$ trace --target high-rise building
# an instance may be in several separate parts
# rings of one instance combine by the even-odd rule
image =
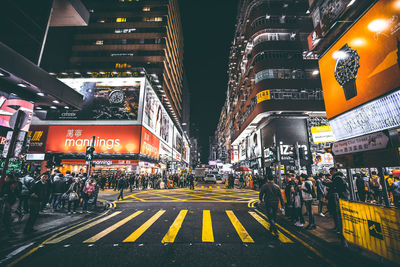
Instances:
[[[67,75],[75,77],[128,77],[134,75],[135,71],[145,70],[151,80],[152,84],[157,87],[159,96],[171,115],[178,123],[182,123],[183,101],[183,40],[179,9],[177,0],[151,0],[147,1],[127,0],[107,0],[103,1],[91,0],[85,0],[84,3],[91,13],[91,17],[88,27],[78,29],[72,35],[72,47],[68,61],[64,70],[51,70],[54,66],[50,59],[47,67],[50,71],[63,72]],[[57,45],[56,41],[53,45]]]
[[[318,69],[317,56],[307,51],[307,37],[313,24],[307,13],[308,7],[308,1],[304,0],[291,1],[253,0],[243,0],[239,2],[236,29],[229,56],[227,97],[221,112],[216,134],[218,150],[224,153],[225,161],[247,166],[260,172],[267,166],[274,165],[278,160],[268,160],[265,155],[269,151],[281,150],[279,161],[287,168],[295,167],[294,161],[286,155],[286,147],[297,144],[309,151],[309,143],[307,121],[309,117],[324,116],[324,103]]]

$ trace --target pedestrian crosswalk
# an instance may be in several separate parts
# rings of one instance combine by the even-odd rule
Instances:
[[[243,243],[253,243],[262,236],[264,240],[268,238],[268,230],[270,230],[270,225],[263,214],[252,211],[244,211],[236,212],[232,210],[219,211],[207,210],[198,210],[194,211],[186,209],[180,210],[177,215],[175,210],[168,210],[162,209],[155,210],[116,211],[69,231],[64,231],[54,238],[47,241],[46,244],[50,244],[65,243],[72,239],[74,242],[92,244],[108,238],[124,243],[132,243],[144,238],[152,235],[157,237],[159,242],[164,243],[185,242],[202,242],[206,243],[223,242],[220,237],[227,236],[234,236]],[[280,242],[285,243],[293,243],[293,241],[280,232],[279,237]],[[195,240],[186,240],[190,238]],[[195,238],[198,233],[199,237]]]

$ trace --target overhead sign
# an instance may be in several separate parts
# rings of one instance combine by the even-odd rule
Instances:
[[[400,225],[400,210],[393,208],[386,208],[381,206],[363,203],[355,203],[339,199],[343,230],[343,237],[349,242],[374,253],[395,263],[400,263],[400,237],[399,233]]]
[[[64,153],[85,153],[86,147],[91,145],[92,137],[95,136],[95,140],[94,145],[96,153],[139,153],[140,126],[93,126],[49,126],[48,138],[45,151],[47,152]]]
[[[400,126],[400,90],[363,105],[356,109],[345,113],[329,121],[337,140],[342,140],[366,134],[392,128],[396,128]]]
[[[354,153],[367,151],[374,150],[383,149],[387,147],[389,140],[388,136],[382,132],[379,132],[347,140],[334,143],[332,147],[332,151],[334,155],[341,155],[350,153]]]
[[[265,90],[263,91],[262,91],[258,93],[257,94],[257,104],[264,101],[269,100],[271,99],[270,90]]]
[[[400,11],[398,0],[380,0],[332,46],[319,61],[320,73],[327,115],[327,119],[331,119],[343,113],[379,97],[384,95],[400,86],[400,63],[399,59],[400,35]]]
[[[313,141],[315,144],[322,143],[335,142],[336,140],[335,136],[334,135],[330,126],[319,126],[315,127],[311,127],[311,132],[313,140]]]
[[[29,128],[28,135],[30,137],[30,141],[28,151],[30,153],[44,153],[45,151],[46,142],[48,133],[49,126],[43,126],[33,125]]]

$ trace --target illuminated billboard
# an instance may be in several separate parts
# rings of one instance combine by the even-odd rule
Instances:
[[[159,156],[160,140],[148,130],[144,127],[142,127],[141,140],[141,145],[140,152],[141,154],[149,156],[153,158],[158,159]]]
[[[398,0],[380,0],[343,35],[325,54],[319,61],[320,71],[327,116],[330,119],[370,101],[383,96],[400,88],[400,54],[399,50],[400,44],[400,6]]]
[[[150,85],[146,81],[146,87],[144,100],[143,121],[143,125],[147,126],[149,129],[159,137],[170,145],[172,145],[173,123],[162,104],[158,97],[155,93]]]
[[[139,153],[140,126],[104,126],[106,125],[98,126],[49,126],[47,142],[45,151],[55,153],[85,153],[86,147],[91,145],[92,137],[95,136],[95,141],[94,145],[95,149],[95,153]]]
[[[47,115],[46,120],[122,120],[137,121],[139,118],[139,113],[140,95],[141,89],[144,85],[144,78],[68,78],[60,80],[83,95],[83,106],[82,110],[50,110]]]
[[[247,158],[249,159],[253,159],[261,157],[261,131],[259,130],[257,131],[252,133],[249,138],[247,144],[248,144],[247,153]]]

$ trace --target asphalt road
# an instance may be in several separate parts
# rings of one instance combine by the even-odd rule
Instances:
[[[116,208],[98,217],[59,233],[45,241],[34,251],[28,251],[13,262],[17,266],[298,266],[330,266],[325,260],[287,234],[281,233],[278,238],[272,235],[267,229],[269,225],[263,215],[250,206],[251,201],[257,198],[257,192],[246,190],[227,190],[218,185],[200,185],[194,190],[179,189],[173,190],[153,190],[127,193],[124,200],[116,203]],[[109,198],[117,197],[110,191]]]

